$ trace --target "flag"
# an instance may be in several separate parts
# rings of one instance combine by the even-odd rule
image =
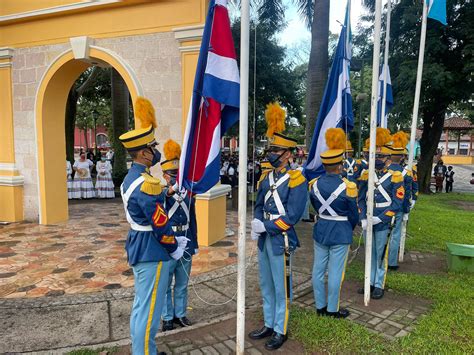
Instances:
[[[347,8],[345,21],[339,39],[329,77],[325,90],[318,115],[308,156],[303,172],[307,179],[312,179],[324,173],[320,156],[327,148],[325,137],[325,133],[328,128],[341,127],[346,133],[352,130],[354,123],[354,119],[352,109],[352,100],[349,79],[351,54],[352,56],[350,23],[349,14],[349,8]]]
[[[225,131],[238,121],[239,113],[239,106],[240,78],[227,8],[227,0],[210,0],[195,77],[193,92],[187,119],[182,151],[180,159],[179,185],[194,193],[202,193],[207,191],[219,181],[220,157],[220,146],[221,138]]]
[[[438,21],[445,25],[447,24],[446,17],[446,0],[426,0],[426,1],[428,8],[428,18],[430,18]]]
[[[393,106],[394,102],[393,98],[393,94],[390,76],[390,71],[388,66],[382,65],[381,68],[379,78],[378,94],[377,113],[377,126],[387,128],[387,123],[388,114]],[[387,91],[386,99],[385,112],[382,116],[382,103],[384,91],[385,68],[387,71],[387,83],[386,87]]]

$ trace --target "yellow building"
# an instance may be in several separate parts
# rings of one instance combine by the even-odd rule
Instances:
[[[125,81],[133,99],[140,95],[148,98],[155,104],[159,126],[156,139],[161,142],[169,137],[181,142],[183,125],[187,113],[206,13],[206,0],[2,0],[0,4],[0,221],[33,220],[46,225],[68,220],[66,180],[64,160],[57,157],[65,156],[65,104],[70,87],[82,72],[91,65],[112,66],[119,72]],[[208,199],[214,199],[222,194],[211,193]]]

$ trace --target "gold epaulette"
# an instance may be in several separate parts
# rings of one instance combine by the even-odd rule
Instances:
[[[417,170],[417,165],[413,165],[412,168],[412,169],[416,174]]]
[[[361,164],[361,159],[356,159],[356,164]]]
[[[407,176],[412,177],[413,177],[413,174],[411,170],[407,169],[406,168],[407,174]]]
[[[392,183],[398,183],[403,182],[403,176],[401,172],[399,171],[389,170],[389,171],[391,174],[392,175],[391,180]]]
[[[160,179],[157,179],[147,173],[143,173],[141,174],[145,179],[142,185],[140,190],[145,193],[149,195],[157,195],[161,194],[162,190],[161,181]]]
[[[271,170],[265,170],[267,171],[263,171],[258,182],[257,183],[257,191],[261,183],[268,175],[270,171],[273,171]]]
[[[346,187],[346,193],[347,197],[356,198],[358,194],[358,192],[357,185],[353,182],[349,181],[347,178],[343,178],[344,183],[345,181]]]
[[[309,182],[309,190],[311,190],[314,184],[319,178],[320,177],[317,177],[313,179]]]
[[[360,181],[367,181],[368,179],[368,174],[369,174],[368,170],[364,170],[358,179]]]
[[[288,174],[290,175],[290,179],[288,185],[289,188],[293,188],[298,186],[306,181],[306,179],[300,170],[288,170]]]

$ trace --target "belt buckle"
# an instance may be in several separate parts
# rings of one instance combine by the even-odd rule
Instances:
[[[271,214],[267,212],[265,212],[265,219],[270,220],[270,218]]]
[[[182,227],[183,226],[180,225],[176,226],[176,230],[177,232],[181,232],[182,231]]]

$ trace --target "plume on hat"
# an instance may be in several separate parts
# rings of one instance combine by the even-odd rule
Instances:
[[[393,144],[391,145],[395,148],[405,148],[407,145],[409,140],[408,138],[408,134],[402,131],[399,131],[393,135],[392,138]]]
[[[376,134],[376,146],[380,147],[390,142],[391,141],[391,137],[390,132],[387,128],[377,127]]]
[[[353,148],[350,140],[348,139],[347,139],[345,147],[346,150],[352,150]]]
[[[135,116],[140,122],[141,128],[146,128],[152,125],[155,129],[157,125],[154,108],[151,102],[147,99],[143,97],[138,97],[136,101],[135,100],[135,105],[134,110]]]
[[[267,124],[267,130],[266,134],[269,138],[273,137],[274,133],[282,133],[285,129],[285,125],[286,111],[282,108],[278,102],[275,102],[267,104],[265,112],[265,116]]]
[[[168,139],[165,143],[163,147],[164,154],[166,160],[170,160],[179,159],[181,154],[181,148],[179,144],[175,141],[171,139]]]
[[[345,150],[346,146],[346,136],[344,130],[341,128],[331,128],[327,129],[325,134],[326,144],[327,145],[329,149],[341,149]]]

